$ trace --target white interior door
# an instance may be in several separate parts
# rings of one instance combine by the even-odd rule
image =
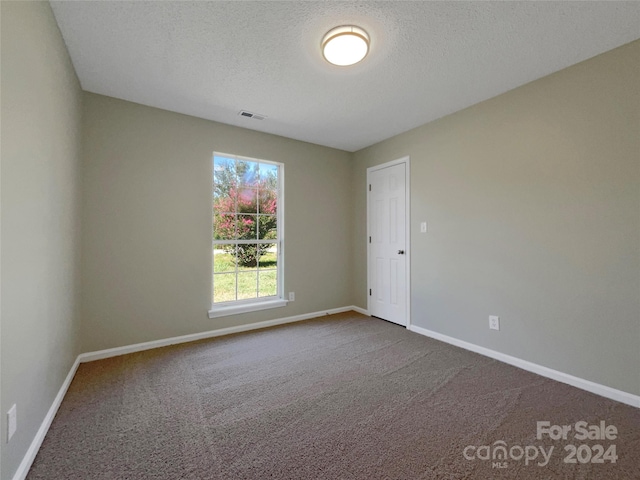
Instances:
[[[408,326],[407,303],[407,228],[406,170],[408,166],[405,162],[383,167],[369,169],[368,214],[369,255],[368,264],[369,286],[369,314],[401,325]]]

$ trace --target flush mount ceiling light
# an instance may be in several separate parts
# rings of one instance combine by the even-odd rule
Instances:
[[[348,66],[360,62],[367,54],[369,50],[369,37],[366,31],[356,26],[349,25],[337,27],[331,30],[323,37],[321,45],[324,58],[329,62],[338,66]]]

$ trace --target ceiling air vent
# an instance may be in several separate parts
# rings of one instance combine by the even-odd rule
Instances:
[[[264,115],[258,114],[250,112],[243,110],[239,111],[239,115],[245,117],[254,119],[259,120],[263,120],[267,117]]]

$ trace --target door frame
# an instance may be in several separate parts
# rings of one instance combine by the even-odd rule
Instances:
[[[367,224],[365,241],[367,246],[367,289],[366,293],[367,297],[367,311],[370,315],[371,303],[371,296],[369,292],[372,287],[371,282],[371,268],[370,255],[371,245],[368,240],[371,233],[370,205],[371,197],[369,194],[370,176],[372,172],[400,164],[405,164],[405,239],[406,243],[405,252],[406,263],[405,267],[406,279],[406,293],[405,297],[406,305],[406,329],[411,325],[411,285],[410,281],[411,253],[411,238],[410,189],[410,156],[406,156],[395,160],[367,168],[366,182],[365,189],[367,199],[366,204],[366,210]]]

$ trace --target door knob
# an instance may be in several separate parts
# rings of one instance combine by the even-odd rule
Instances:
[[[405,253],[405,251],[403,250],[398,250],[398,254],[402,254],[401,255]]]

